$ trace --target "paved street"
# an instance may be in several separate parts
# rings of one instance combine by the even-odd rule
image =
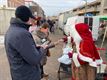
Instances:
[[[4,47],[3,45],[0,45],[0,80],[11,80],[9,71],[9,67],[7,59],[5,52]]]

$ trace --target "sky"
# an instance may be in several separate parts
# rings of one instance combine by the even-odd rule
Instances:
[[[69,10],[73,10],[72,9],[84,4],[85,4],[85,1],[83,0],[33,0],[36,2],[41,6],[44,11],[46,16],[52,16],[57,15],[62,12]],[[91,2],[96,0],[87,0],[87,2]]]

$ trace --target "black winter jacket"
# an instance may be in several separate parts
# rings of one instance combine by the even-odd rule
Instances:
[[[29,25],[26,24],[19,19],[17,18],[12,18],[10,22],[10,26],[5,36],[5,47],[7,55],[9,61],[11,74],[12,78],[12,80],[40,80],[40,67],[39,69],[40,62],[43,56],[43,54],[40,49],[42,48],[37,48],[35,43],[33,39],[31,34],[29,33],[28,28],[29,30]]]

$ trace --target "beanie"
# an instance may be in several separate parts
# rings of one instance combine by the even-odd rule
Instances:
[[[23,5],[22,5],[18,7],[17,7],[15,12],[15,16],[25,22],[27,22],[29,19],[30,18],[36,19],[35,18],[32,14],[31,10],[27,7]]]

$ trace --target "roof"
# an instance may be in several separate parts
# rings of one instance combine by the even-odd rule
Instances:
[[[98,5],[96,4],[101,4],[101,0],[97,0],[93,2],[87,4],[87,6]],[[84,5],[78,7],[73,9],[73,11],[77,10],[78,9],[84,8],[86,6]]]

